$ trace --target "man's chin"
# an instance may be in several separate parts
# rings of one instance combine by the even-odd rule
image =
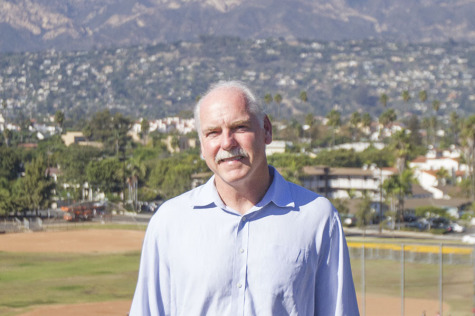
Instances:
[[[222,181],[229,184],[234,184],[232,183],[238,184],[245,179],[248,173],[247,171],[241,169],[239,170],[233,169],[235,170],[230,170],[224,171],[226,170],[221,170],[217,175]]]

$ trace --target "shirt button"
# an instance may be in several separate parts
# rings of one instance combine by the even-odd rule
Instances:
[[[248,219],[244,216],[242,218],[243,223],[244,222]]]
[[[241,282],[240,284],[239,282],[237,285],[238,288],[241,288],[242,286]]]
[[[241,247],[239,251],[241,252],[239,253],[244,253],[244,249],[242,248]]]

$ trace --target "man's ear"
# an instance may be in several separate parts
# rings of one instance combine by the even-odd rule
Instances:
[[[266,144],[270,144],[272,141],[272,125],[270,121],[270,120],[267,115],[266,115],[264,119],[264,124],[265,138],[265,142]]]

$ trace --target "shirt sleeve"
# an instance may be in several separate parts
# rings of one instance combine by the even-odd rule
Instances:
[[[340,220],[337,211],[333,209],[333,214],[326,229],[324,231],[321,250],[319,257],[315,284],[316,288],[315,293],[315,315],[322,316],[327,315],[344,316],[358,316],[359,313],[355,291],[351,269],[348,249]]]
[[[169,273],[166,263],[164,263],[159,252],[157,231],[155,230],[157,216],[150,223],[146,232],[143,245],[137,284],[129,315],[132,316],[154,316],[169,315]]]

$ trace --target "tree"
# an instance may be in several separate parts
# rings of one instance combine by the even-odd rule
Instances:
[[[307,93],[306,91],[302,90],[300,93],[299,97],[302,102],[308,102],[308,98]]]
[[[12,200],[12,193],[10,189],[9,188],[11,187],[9,182],[6,178],[0,177],[0,216],[8,214],[11,211],[10,204]]]
[[[462,139],[462,144],[464,153],[464,157],[467,164],[470,181],[470,186],[471,198],[475,200],[475,115],[472,115],[466,119],[463,124],[461,135]]]
[[[151,188],[159,191],[161,196],[167,199],[182,193],[190,189],[191,189],[191,175],[194,173],[207,171],[208,169],[204,161],[198,158],[197,156],[188,154],[179,154],[172,157],[158,160],[151,171],[148,184]]]
[[[103,110],[105,111],[97,112],[87,124],[83,130],[85,137],[91,140],[102,142],[105,148],[110,154],[114,153],[117,157],[125,155],[125,151],[126,145],[130,138],[127,134],[131,126],[132,121],[120,113],[111,114],[108,110]]]
[[[382,104],[384,108],[386,108],[389,100],[389,98],[387,94],[384,93],[380,95],[380,99],[379,100],[381,104]]]
[[[368,113],[363,113],[363,115],[361,117],[361,123],[364,128],[368,130],[370,129],[372,123],[372,119],[370,114]]]
[[[308,135],[312,142],[313,138],[312,136],[313,134],[313,127],[315,123],[315,118],[313,114],[312,113],[308,113],[305,117],[305,125],[307,125]]]
[[[97,188],[101,190],[106,193],[120,193],[124,188],[125,182],[124,167],[125,169],[124,163],[119,160],[119,159],[115,157],[113,158],[108,158],[97,161],[90,161],[86,168],[86,173],[87,179],[89,183],[92,187]]]
[[[62,129],[64,123],[65,117],[64,112],[63,112],[59,110],[57,111],[56,112],[54,118],[56,123],[57,123],[60,129]]]
[[[436,171],[436,176],[438,183],[442,185],[443,186],[445,186],[447,182],[448,177],[449,179],[449,174],[448,170],[443,167]]]
[[[432,104],[432,108],[434,112],[434,115],[431,121],[432,125],[431,123],[433,137],[432,141],[435,147],[436,145],[437,147],[437,112],[439,111],[440,107],[440,101],[438,100],[433,100]]]
[[[267,105],[271,103],[273,99],[272,95],[268,93],[266,95],[265,93],[264,100],[265,104],[267,104]]]
[[[382,113],[379,118],[379,123],[385,127],[397,120],[397,115],[394,109],[388,109]]]
[[[371,210],[372,201],[369,195],[365,192],[363,195],[363,198],[358,205],[358,208],[356,214],[357,221],[357,225],[358,227],[363,228],[363,235],[365,235],[365,229],[368,224],[370,224],[372,218],[373,212],[372,208]]]
[[[425,103],[425,102],[427,99],[427,94],[426,90],[421,90],[418,95],[419,96],[419,100],[423,103]]]
[[[457,145],[459,143],[458,136],[460,132],[460,118],[456,111],[452,111],[450,114],[450,120],[449,118],[450,128],[450,132],[451,130],[453,144]]]
[[[353,140],[355,140],[359,135],[360,134],[359,125],[360,124],[362,120],[361,115],[359,112],[356,111],[352,113],[352,114],[349,122]]]
[[[327,125],[331,126],[332,128],[332,147],[334,146],[335,140],[335,132],[337,128],[341,126],[341,113],[338,111],[334,109],[333,109],[327,114],[326,118],[328,119]]]
[[[382,127],[383,127],[380,131],[380,137],[384,136],[383,135],[382,130],[383,129],[387,127],[397,119],[397,117],[396,113],[394,109],[388,109],[382,113],[379,118],[379,122]]]
[[[150,128],[150,122],[145,118],[143,118],[141,122],[141,135],[145,146],[147,143],[147,138]]]
[[[348,199],[335,198],[331,200],[331,201],[333,205],[338,211],[339,214],[342,215],[347,215],[349,212],[348,203]]]
[[[403,214],[404,208],[404,202],[405,196],[409,195],[412,191],[411,189],[413,181],[413,174],[410,169],[406,169],[403,171],[393,175],[386,179],[383,183],[383,190],[385,193],[385,195],[390,202],[391,208],[392,213],[395,214],[395,218],[393,222],[393,229],[394,227],[395,221],[402,221]]]
[[[417,115],[412,115],[406,120],[405,124],[407,128],[408,140],[411,146],[411,153],[415,156],[422,155],[426,153],[426,148],[423,144],[423,140],[422,136],[420,132],[421,126],[419,119]]]
[[[22,162],[20,156],[19,150],[12,148],[0,147],[0,178],[4,178],[8,181],[16,180],[19,176],[22,171]]]
[[[5,127],[3,133],[3,135],[6,147],[8,147],[10,146],[10,142],[12,137],[12,133],[11,130]]]
[[[281,107],[280,105],[283,99],[282,95],[279,93],[278,93],[274,95],[274,102],[278,103],[277,104],[277,108],[278,116],[280,117],[282,113],[281,113],[280,109],[281,111]]]
[[[402,93],[402,98],[405,103],[408,103],[409,102],[411,98],[410,94],[408,90],[404,90]]]
[[[55,184],[46,171],[47,167],[45,162],[42,156],[35,158],[29,163],[26,164],[25,169],[25,177],[20,180],[21,203],[25,208],[38,212],[41,208],[48,207],[52,196]]]
[[[409,140],[409,133],[406,132],[408,131],[404,129],[395,133],[394,133],[391,139],[390,143],[390,147],[394,152],[396,159],[396,165],[399,172],[403,172],[405,170],[407,161],[409,155],[412,150],[411,142]]]

